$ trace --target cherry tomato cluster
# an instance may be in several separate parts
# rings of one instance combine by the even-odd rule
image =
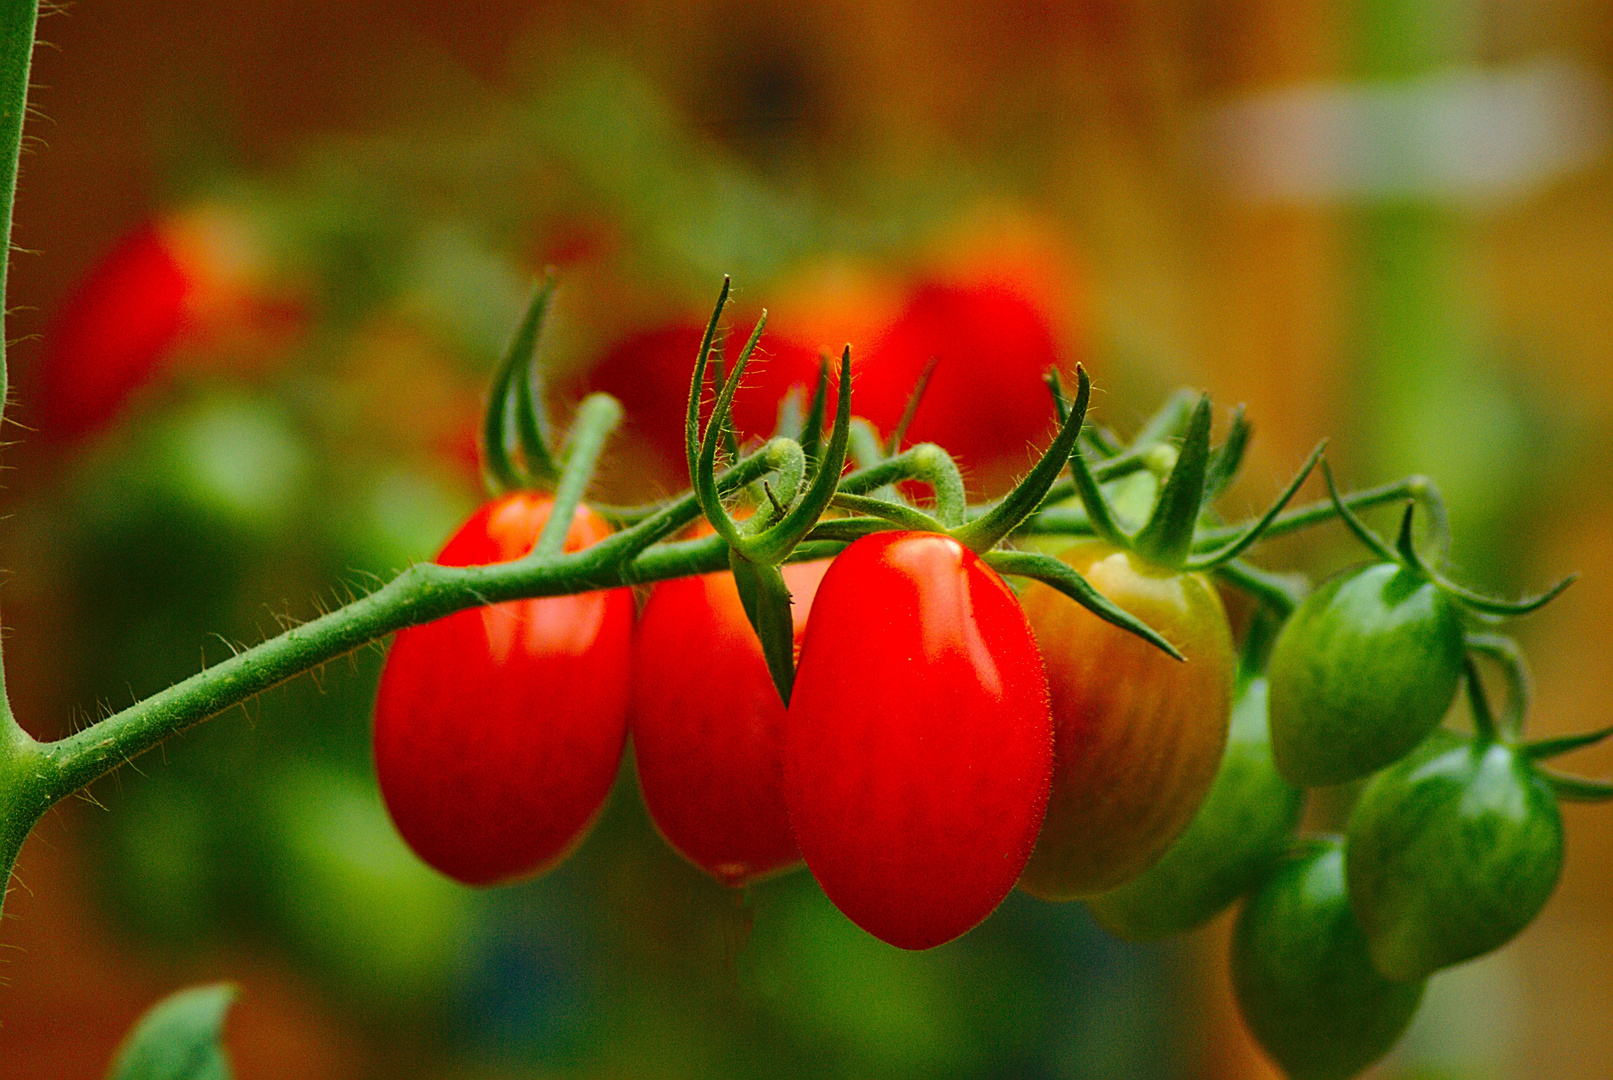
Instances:
[[[804,862],[839,909],[874,936],[906,949],[931,948],[969,931],[1016,886],[1044,900],[1083,900],[1116,935],[1145,941],[1193,929],[1244,897],[1233,942],[1233,984],[1251,1033],[1292,1077],[1350,1077],[1384,1054],[1412,1019],[1429,973],[1501,946],[1529,922],[1551,894],[1563,856],[1558,798],[1609,798],[1613,788],[1549,771],[1539,762],[1605,735],[1524,742],[1527,679],[1515,646],[1486,628],[1552,598],[1508,602],[1477,595],[1444,578],[1413,544],[1413,499],[1425,503],[1441,541],[1443,510],[1426,480],[1343,497],[1328,478],[1329,500],[1283,513],[1322,449],[1259,520],[1226,526],[1211,508],[1236,471],[1250,429],[1239,412],[1213,449],[1208,398],[1177,396],[1128,444],[1084,422],[1090,390],[1084,371],[1073,403],[1049,374],[1059,433],[1028,475],[1002,499],[970,507],[953,459],[933,443],[900,450],[901,432],[847,473],[851,421],[849,349],[832,399],[824,364],[807,414],[758,450],[734,428],[733,400],[762,328],[750,336],[708,410],[703,403],[722,303],[698,344],[683,426],[693,493],[650,508],[586,508],[577,502],[593,464],[581,450],[555,454],[525,369],[547,293],[535,304],[496,382],[485,435],[491,476],[523,488],[486,505],[448,542],[438,561],[461,565],[562,557],[606,540],[614,518],[631,556],[665,540],[686,569],[661,573],[640,605],[599,566],[579,592],[470,610],[398,633],[382,676],[374,728],[379,786],[401,833],[427,863],[468,884],[491,884],[546,870],[577,844],[604,801],[630,732],[645,807],[670,846],[723,884],[741,887]],[[1378,556],[1309,593],[1297,577],[1260,570],[1240,557],[1262,536],[1341,518]],[[1342,837],[1295,837],[1307,788],[1367,779]],[[1408,501],[1397,546],[1376,538],[1351,508]],[[1247,592],[1256,611],[1238,647],[1222,604],[1223,587]],[[1509,708],[1497,719],[1485,698],[1480,661],[1509,676]],[[1439,727],[1463,684],[1473,708],[1470,735]],[[524,466],[516,467],[505,424],[513,416]],[[916,478],[935,492],[926,503],[905,496]]]

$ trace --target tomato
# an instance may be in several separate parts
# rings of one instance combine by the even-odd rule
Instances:
[[[467,884],[487,885],[535,874],[557,863],[580,839],[600,809],[616,775],[625,743],[633,609],[631,590],[618,589],[567,596],[531,599],[466,610],[396,634],[382,671],[376,707],[373,750],[381,793],[399,832],[424,862]],[[480,565],[509,561],[530,552],[550,514],[551,500],[545,495],[518,492],[482,506],[452,537],[437,558],[442,565]],[[609,528],[589,510],[580,507],[567,537],[566,550],[578,550],[606,537]]]
[[[121,239],[79,284],[46,334],[39,376],[40,429],[50,437],[75,439],[108,423],[131,394],[148,380],[184,328],[194,283],[170,241],[155,222],[147,222]]]
[[[1091,898],[1086,903],[1102,926],[1121,937],[1135,941],[1156,940],[1201,926],[1251,888],[1286,849],[1303,808],[1304,792],[1281,778],[1272,760],[1267,723],[1267,688],[1265,678],[1252,679],[1234,706],[1226,750],[1212,787],[1187,829],[1152,867],[1118,888]]]
[[[1344,1080],[1357,1074],[1386,1053],[1409,1025],[1420,1002],[1425,983],[1389,981],[1372,966],[1364,936],[1351,911],[1344,883],[1342,846],[1337,839],[1311,840],[1287,857],[1243,906],[1234,931],[1231,954],[1232,986],[1246,1024],[1256,1040],[1292,1080]]]
[[[1514,749],[1499,742],[1479,742],[1438,731],[1412,754],[1371,778],[1351,812],[1347,826],[1346,873],[1351,903],[1365,931],[1376,967],[1391,979],[1412,980],[1494,949],[1510,940],[1533,920],[1554,890],[1563,859],[1563,826],[1554,793],[1528,762]]]
[[[181,342],[230,325],[283,323],[294,313],[269,302],[262,289],[262,242],[252,224],[230,207],[201,205],[139,225],[110,249],[70,294],[46,331],[38,371],[39,430],[46,438],[68,441],[83,437],[111,422],[131,396],[160,375]]]
[[[704,335],[704,326],[690,322],[672,324],[632,334],[611,348],[579,383],[578,392],[607,391],[622,403],[627,420],[626,434],[637,438],[662,467],[675,476],[685,471],[684,424],[690,381]],[[803,385],[808,392],[816,386],[819,367],[818,352],[788,341],[765,336],[745,374],[743,392],[735,397],[731,413],[740,438],[769,438],[776,429],[780,404],[792,385]],[[725,350],[730,370],[748,337],[748,333],[729,332]]]
[[[1455,605],[1437,585],[1418,572],[1394,563],[1377,563],[1338,575],[1308,597],[1287,621],[1274,644],[1269,666],[1271,730],[1277,768],[1292,782],[1307,786],[1335,785],[1362,777],[1405,756],[1439,724],[1454,699],[1465,657],[1464,622]]]
[[[1138,875],[1159,859],[1193,817],[1215,778],[1227,737],[1234,673],[1233,641],[1219,596],[1205,576],[1157,569],[1139,557],[1100,541],[1083,541],[1058,555],[1108,599],[1163,635],[1187,658],[1184,663],[1096,616],[1048,586],[1034,581],[1023,591],[1023,604],[1046,663],[1056,734],[1054,775],[1046,822],[1020,884],[1028,893],[1049,900],[1066,900],[1107,891]]]
[[[785,708],[769,674],[757,636],[747,620],[732,574],[718,573],[658,583],[641,613],[634,644],[631,728],[640,785],[647,810],[673,849],[726,885],[739,886],[800,861],[783,796]],[[796,642],[799,649],[813,595],[829,563],[815,562],[781,568],[792,595]]]
[[[786,719],[785,801],[803,857],[829,898],[854,922],[888,943],[909,949],[929,948],[955,938],[985,918],[1011,889],[1029,855],[1046,806],[1052,759],[1052,734],[1045,678],[1034,639],[1012,590],[977,555],[950,537],[930,533],[884,532],[858,539],[833,560],[814,598]]]
[[[999,494],[1007,490],[1031,463],[1030,446],[1046,444],[1051,424],[1044,374],[1053,367],[1071,373],[1075,365],[1061,361],[1048,317],[1019,290],[1005,283],[954,284],[929,282],[919,286],[900,315],[858,364],[855,410],[887,434],[896,427],[925,365],[934,357],[938,363],[906,435],[910,442],[937,442],[957,459],[971,487],[981,493]]]

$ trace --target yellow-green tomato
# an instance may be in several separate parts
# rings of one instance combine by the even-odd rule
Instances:
[[[1132,941],[1156,940],[1192,929],[1208,921],[1255,885],[1288,846],[1304,805],[1304,791],[1280,777],[1272,760],[1267,721],[1267,683],[1263,677],[1250,680],[1234,707],[1226,750],[1210,791],[1186,830],[1155,865],[1118,888],[1085,901],[1099,922],[1116,935]]]
[[[1068,900],[1106,892],[1141,873],[1160,858],[1193,817],[1213,781],[1226,742],[1234,674],[1233,642],[1220,598],[1206,577],[1157,568],[1127,551],[1097,541],[1080,543],[1059,555],[1108,599],[1166,637],[1186,658],[1185,663],[1100,618],[1049,586],[1033,582],[1021,596],[1047,670],[1055,732],[1053,788],[1035,851],[1018,884],[1043,900]]]

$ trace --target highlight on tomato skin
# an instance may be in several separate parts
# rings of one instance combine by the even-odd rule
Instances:
[[[785,800],[804,859],[830,900],[855,923],[890,944],[909,949],[928,949],[965,933],[993,911],[1012,887],[1029,855],[1045,810],[1052,765],[1052,728],[1040,655],[1013,591],[978,556],[948,536],[889,531],[858,539],[833,560],[814,598],[786,722]]]
[[[631,730],[640,787],[649,816],[672,848],[725,885],[738,887],[799,864],[801,857],[791,829],[783,793],[785,709],[768,671],[758,639],[748,622],[732,575],[725,572],[662,582],[655,587],[640,616],[635,636]],[[799,652],[812,600],[829,562],[785,565],[781,570],[792,595],[796,648]]]
[[[401,835],[424,862],[468,885],[491,885],[533,875],[558,863],[579,843],[598,814],[615,779],[625,744],[634,603],[629,589],[516,601],[463,611],[397,633],[383,668],[375,711],[374,755],[382,797]],[[517,493],[484,505],[448,542],[437,559],[443,565],[478,565],[515,559],[530,551],[549,516],[551,501],[545,494]],[[581,506],[568,534],[565,550],[579,550],[608,536],[608,525]]]

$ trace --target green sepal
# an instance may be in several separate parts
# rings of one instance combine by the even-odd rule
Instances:
[[[1553,600],[1577,579],[1578,574],[1569,574],[1544,592],[1533,597],[1517,601],[1507,601],[1482,595],[1457,584],[1430,567],[1427,574],[1439,587],[1465,606],[1480,613],[1497,616],[1519,616],[1534,612]]]
[[[886,456],[894,455],[899,448],[914,417],[929,383],[939,362],[939,356],[932,356],[925,364],[917,377],[898,422],[888,436],[884,448]]]
[[[1237,558],[1217,565],[1213,572],[1217,577],[1254,597],[1285,620],[1311,591],[1310,581],[1302,574],[1292,573],[1282,574],[1260,569]]]
[[[1084,369],[1077,365],[1078,388],[1075,401],[1066,414],[1055,439],[1028,474],[1001,500],[982,516],[950,530],[953,537],[977,553],[989,551],[1038,508],[1077,448],[1077,439],[1090,399],[1090,380]]]
[[[1212,454],[1206,470],[1204,499],[1205,505],[1211,503],[1225,491],[1235,477],[1240,466],[1253,429],[1246,418],[1246,407],[1241,403],[1235,409],[1225,441]]]
[[[823,429],[826,411],[829,371],[829,358],[820,352],[818,379],[801,429],[799,441],[806,458],[812,462],[816,462],[822,445]]]
[[[1069,404],[1064,393],[1060,376],[1056,368],[1050,368],[1043,377],[1044,384],[1048,387],[1055,409],[1057,420],[1061,427],[1066,423],[1069,413]]]
[[[1520,648],[1512,638],[1496,634],[1467,633],[1464,637],[1465,646],[1469,652],[1488,657],[1502,668],[1507,680],[1509,692],[1507,705],[1498,720],[1501,737],[1509,741],[1516,741],[1520,736],[1530,703],[1532,690],[1526,661]]]
[[[1532,761],[1542,761],[1596,744],[1613,735],[1613,725],[1596,731],[1572,735],[1533,740],[1517,745],[1515,749],[1523,757]]]
[[[685,428],[686,461],[691,483],[698,485],[699,454],[702,440],[699,422],[700,403],[704,393],[710,357],[716,338],[719,322],[730,293],[731,279],[725,274],[718,299],[704,333],[692,376],[691,385],[686,405]]]
[[[1483,745],[1498,739],[1498,729],[1494,714],[1471,654],[1464,655],[1464,676],[1476,740]]]
[[[1413,529],[1416,505],[1415,501],[1409,501],[1403,511],[1395,545],[1401,561],[1405,566],[1426,575],[1428,570],[1415,548]]]
[[[702,510],[716,532],[733,547],[745,547],[744,535],[722,504],[715,485],[715,467],[718,445],[723,439],[728,422],[732,401],[737,391],[749,358],[765,326],[766,314],[764,309],[731,374],[724,380],[700,441],[693,475],[694,485]],[[708,355],[704,352],[697,366],[701,385]]]
[[[1099,481],[1089,466],[1078,443],[1070,456],[1070,468],[1075,490],[1085,511],[1087,523],[1094,535],[1118,547],[1127,548],[1131,547],[1131,537],[1124,532],[1116,521],[1100,488]]]
[[[1326,444],[1325,440],[1318,444],[1294,478],[1264,515],[1241,534],[1221,547],[1204,554],[1187,558],[1182,565],[1183,569],[1190,572],[1210,570],[1239,556],[1257,541],[1276,518],[1305,481],[1320,459]]]
[[[187,988],[171,994],[148,1010],[126,1037],[113,1060],[107,1080],[228,1080],[233,1074],[220,1037],[226,1014],[239,992],[234,984],[220,983]]]
[[[545,322],[555,289],[555,279],[551,271],[538,287],[509,352],[508,361],[514,360],[511,376],[515,393],[514,408],[517,436],[527,477],[533,483],[547,488],[558,482],[561,470],[551,450],[552,436],[547,423],[542,380],[539,366],[535,363],[537,339]]]
[[[1546,782],[1560,801],[1594,803],[1613,800],[1613,782],[1576,776],[1538,765],[1534,769]]]
[[[793,628],[790,593],[778,566],[750,561],[738,549],[730,548],[729,562],[744,610],[759,639],[769,672],[782,702],[788,705],[793,684],[794,669]]]
[[[1134,538],[1133,549],[1138,555],[1157,566],[1172,568],[1181,567],[1191,552],[1194,533],[1204,500],[1206,473],[1209,459],[1212,412],[1208,395],[1201,395],[1192,413],[1176,461],[1160,491],[1152,513],[1147,522]]]
[[[1101,425],[1088,423],[1083,426],[1081,438],[1103,458],[1112,458],[1118,456],[1125,450],[1125,446],[1112,431]]]
[[[482,438],[487,484],[495,493],[527,487],[530,480],[551,486],[560,473],[550,454],[533,399],[530,372],[538,340],[556,285],[551,275],[537,287],[520,324],[495,373],[483,421]],[[516,416],[517,432],[525,460],[527,477],[517,469],[510,455],[508,424],[512,410]],[[515,401],[511,399],[512,386],[516,391]]]
[[[1081,575],[1064,562],[1049,555],[1022,551],[994,550],[981,555],[985,562],[1000,574],[1033,578],[1046,584],[1074,600],[1100,618],[1144,640],[1178,661],[1186,659],[1171,643],[1134,616],[1118,607],[1104,597]]]
[[[848,446],[851,416],[851,352],[849,344],[843,351],[839,375],[837,410],[828,445],[805,493],[795,501],[781,521],[751,539],[745,546],[748,557],[774,563],[781,561],[812,528],[830,504],[839,484]],[[743,365],[736,366],[736,379]],[[725,392],[727,399],[733,396]]]
[[[1379,537],[1364,525],[1352,511],[1339,493],[1328,462],[1324,459],[1321,463],[1322,472],[1334,510],[1349,529],[1360,541],[1374,552],[1383,561],[1396,563],[1400,561],[1397,553]]]
[[[922,511],[908,505],[871,497],[837,492],[831,500],[831,506],[857,514],[879,518],[901,529],[929,532],[945,532],[944,527],[939,521]]]

